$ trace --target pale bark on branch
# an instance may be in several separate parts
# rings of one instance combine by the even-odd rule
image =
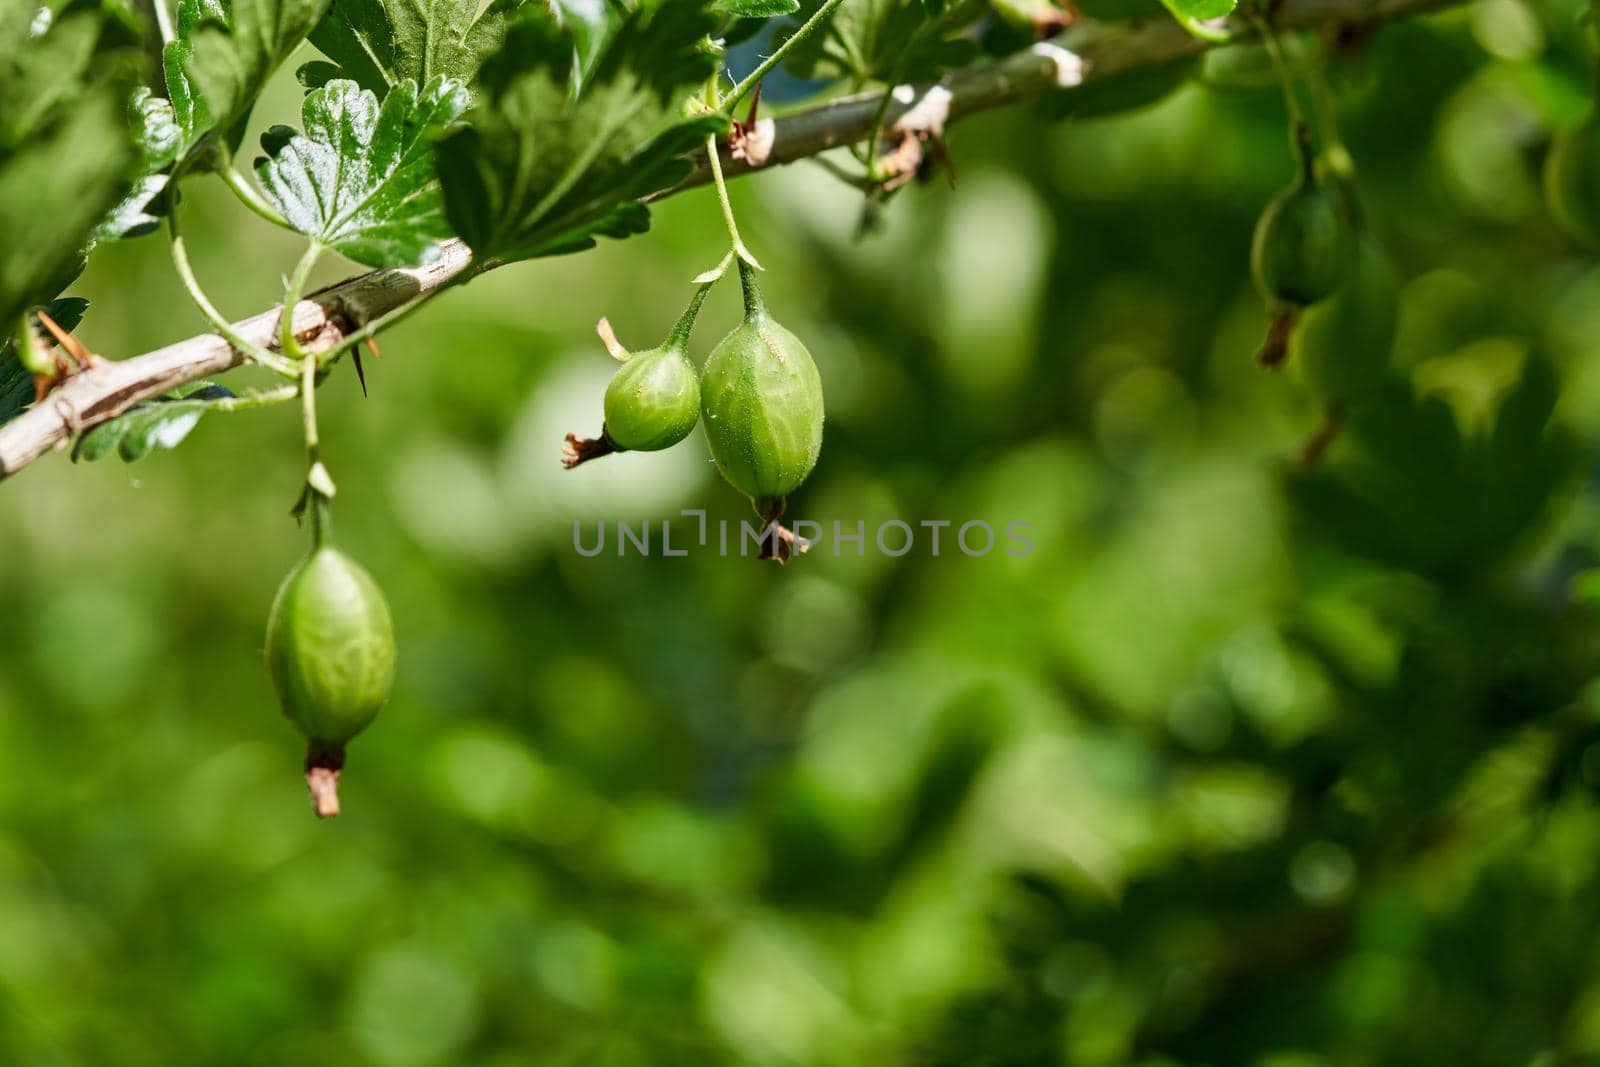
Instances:
[[[885,121],[885,136],[938,132],[945,124],[973,113],[1144,68],[1159,67],[1197,54],[1214,45],[1190,35],[1170,19],[1120,24],[1086,23],[1006,60],[952,73],[934,85],[895,88]],[[232,369],[246,360],[217,334],[208,332],[132,358],[100,364],[63,382],[38,405],[0,427],[0,478],[8,477],[51,450],[66,446],[77,434],[180,385]],[[294,311],[295,333],[323,351],[353,329],[449,283],[471,267],[470,253],[460,241],[450,241],[437,261],[424,268],[372,272],[348,279],[299,302]],[[762,123],[756,141],[765,151],[760,168],[793,162],[869,137],[881,95],[869,93],[834,100]],[[1462,0],[1285,0],[1273,10],[1272,23],[1284,30],[1375,23],[1454,5]],[[272,308],[235,325],[244,338],[264,347],[275,347],[279,309]],[[760,169],[748,157],[732,158],[724,148],[724,172],[732,177]],[[709,182],[709,168],[703,165],[664,197]],[[1246,21],[1236,17],[1222,25],[1237,40],[1253,33]]]

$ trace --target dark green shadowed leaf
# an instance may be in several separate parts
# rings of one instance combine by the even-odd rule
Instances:
[[[181,155],[192,156],[213,130],[224,136],[231,151],[240,142],[243,123],[271,74],[307,35],[326,10],[327,0],[179,0],[177,11],[177,38],[167,45],[164,54],[167,85],[177,124],[183,132]],[[214,165],[214,160],[195,158],[196,165]]]
[[[82,96],[59,122],[42,131],[14,153],[0,155],[0,230],[6,237],[0,256],[0,322],[12,323],[25,308],[57,295],[79,272],[95,225],[119,202],[136,162],[136,153],[128,133],[123,108],[125,86],[107,83]]]
[[[1539,358],[1530,358],[1517,385],[1503,397],[1489,429],[1464,432],[1448,403],[1437,395],[1422,397],[1398,385],[1354,412],[1338,459],[1324,471],[1293,478],[1290,492],[1308,530],[1348,553],[1442,577],[1457,578],[1491,569],[1524,548],[1540,529],[1576,474],[1578,454],[1572,435],[1553,419],[1555,385],[1551,368]]]
[[[139,405],[127,412],[98,426],[79,437],[72,452],[73,460],[93,461],[108,455],[113,449],[126,463],[138,460],[154,449],[170,450],[182,442],[217,401],[232,398],[234,394],[224,387],[200,380],[185,386],[151,402]]]
[[[138,79],[141,54],[123,15],[80,0],[62,5],[54,14],[17,0],[0,0],[0,169],[0,325],[8,331],[25,308],[49,301],[78,275],[95,225],[116,205],[136,173],[138,157],[127,120],[126,104]]]
[[[376,95],[347,80],[337,80],[308,94],[302,108],[303,136],[276,127],[262,140],[269,157],[258,161],[256,170],[266,194],[295,229],[363,264],[383,268],[419,265],[435,255],[438,242],[450,235],[433,170],[431,139],[459,116],[467,105],[467,92],[460,83],[438,76],[419,93],[413,82],[402,81],[389,91],[380,108]]]
[[[133,85],[131,63],[138,58],[137,35],[122,12],[102,6],[97,0],[68,0],[51,11],[35,2],[4,0],[0,4],[0,20],[6,24],[0,31],[0,155],[22,148],[34,136],[62,119],[90,87],[112,79],[123,80],[130,91]]]
[[[345,77],[345,73],[339,65],[325,61],[314,61],[303,64],[296,71],[296,80],[307,90],[320,88],[332,81]]]
[[[311,42],[335,62],[342,73],[332,76],[349,78],[381,96],[387,89],[408,79],[423,85],[440,76],[470,84],[486,57],[501,48],[508,22],[525,0],[493,0],[480,16],[470,0],[338,0],[311,34]]]
[[[838,6],[820,28],[794,47],[785,65],[800,77],[894,80],[900,82],[932,81],[945,71],[972,62],[980,48],[967,30],[990,11],[988,5],[974,0],[957,0],[931,4],[918,0],[860,0]],[[803,0],[798,17],[806,17],[821,7],[821,0]]]
[[[32,376],[14,352],[15,339],[8,335],[0,345],[0,426],[23,412],[32,403],[35,393]],[[66,331],[74,330],[82,319],[89,302],[80,298],[60,298],[48,304],[44,310]]]
[[[511,29],[506,48],[480,71],[480,99],[468,116],[468,124],[441,141],[436,152],[447,212],[454,229],[480,254],[516,259],[586,248],[598,236],[623,236],[642,231],[648,220],[639,199],[681,180],[691,167],[686,157],[711,133],[725,128],[725,119],[711,115],[686,117],[685,101],[714,72],[716,60],[701,44],[719,17],[693,0],[669,0],[649,13],[635,12],[619,28],[578,92],[571,90],[573,34],[540,11],[528,11]]]

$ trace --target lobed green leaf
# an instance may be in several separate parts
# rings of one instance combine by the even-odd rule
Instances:
[[[419,92],[414,82],[402,81],[389,90],[380,107],[377,96],[348,80],[336,80],[307,94],[302,111],[304,135],[278,126],[261,139],[268,156],[255,165],[265,193],[294,229],[363,264],[380,268],[420,265],[436,256],[438,242],[450,236],[433,167],[432,139],[454,122],[467,107],[467,92],[460,82],[438,75]]]
[[[337,64],[337,73],[321,69],[327,64],[316,64],[310,75],[318,85],[342,76],[382,97],[390,88],[408,80],[424,86],[441,77],[470,85],[483,61],[503,45],[507,25],[526,0],[492,0],[480,15],[474,0],[335,0],[326,16],[309,35],[312,43]]]
[[[448,220],[478,255],[514,259],[572,251],[592,245],[598,236],[624,237],[648,228],[648,215],[640,199],[680,181],[692,167],[686,156],[727,123],[721,116],[686,113],[687,98],[716,71],[717,57],[702,45],[720,17],[696,0],[669,0],[650,11],[634,11],[619,26],[581,85],[574,85],[575,32],[538,9],[528,10],[510,29],[505,48],[484,64],[479,76],[480,97],[466,123],[439,143],[436,154]]]
[[[176,38],[165,46],[164,61],[168,93],[182,138],[180,154],[192,167],[216,166],[217,154],[206,150],[213,135],[221,137],[229,152],[240,144],[245,120],[271,74],[311,31],[326,11],[329,0],[178,0]]]

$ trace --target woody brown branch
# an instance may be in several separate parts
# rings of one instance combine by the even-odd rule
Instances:
[[[1047,42],[996,63],[949,74],[936,85],[895,89],[885,120],[885,134],[935,132],[928,127],[1052,91],[1194,56],[1215,44],[1190,35],[1169,18],[1126,23],[1076,25]],[[46,453],[66,446],[73,436],[180,385],[233,369],[246,359],[217,334],[207,333],[128,359],[107,363],[73,376],[29,410],[0,428],[0,478],[9,477]],[[449,241],[438,261],[424,268],[372,272],[348,279],[301,301],[294,310],[294,331],[325,344],[418,296],[448,284],[471,265],[470,253],[460,241]],[[837,99],[772,120],[770,147],[759,167],[787,164],[869,137],[881,94],[869,93]],[[1273,24],[1284,30],[1363,25],[1422,13],[1458,4],[1463,0],[1284,0],[1273,9]],[[235,324],[244,338],[265,348],[275,347],[279,309],[274,308]],[[758,169],[748,153],[734,155],[724,147],[721,167],[730,178]],[[710,181],[710,166],[702,165],[678,186],[659,196],[672,195]],[[1233,39],[1246,39],[1253,32],[1241,18],[1220,24]]]

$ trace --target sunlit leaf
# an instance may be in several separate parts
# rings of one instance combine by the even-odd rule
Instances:
[[[503,45],[507,24],[526,0],[493,0],[478,14],[477,5],[459,0],[336,0],[323,21],[311,32],[311,42],[334,61],[342,73],[332,76],[349,78],[381,97],[390,87],[408,80],[425,85],[440,76],[464,83],[471,83],[483,61]],[[318,70],[315,77],[331,80]]]
[[[167,44],[164,54],[167,87],[177,123],[183,134],[182,155],[193,156],[213,130],[223,138],[230,152],[243,136],[242,124],[270,76],[315,26],[327,7],[328,0],[178,0],[176,39]],[[214,164],[208,156],[196,156],[194,166]]]
[[[461,84],[439,75],[419,92],[414,83],[404,80],[389,91],[380,107],[377,96],[345,79],[308,93],[302,109],[303,135],[278,126],[262,139],[270,157],[257,161],[257,171],[266,194],[295,229],[357,261],[380,268],[421,264],[436,252],[437,242],[450,235],[434,174],[431,139],[459,116],[468,102]]]

